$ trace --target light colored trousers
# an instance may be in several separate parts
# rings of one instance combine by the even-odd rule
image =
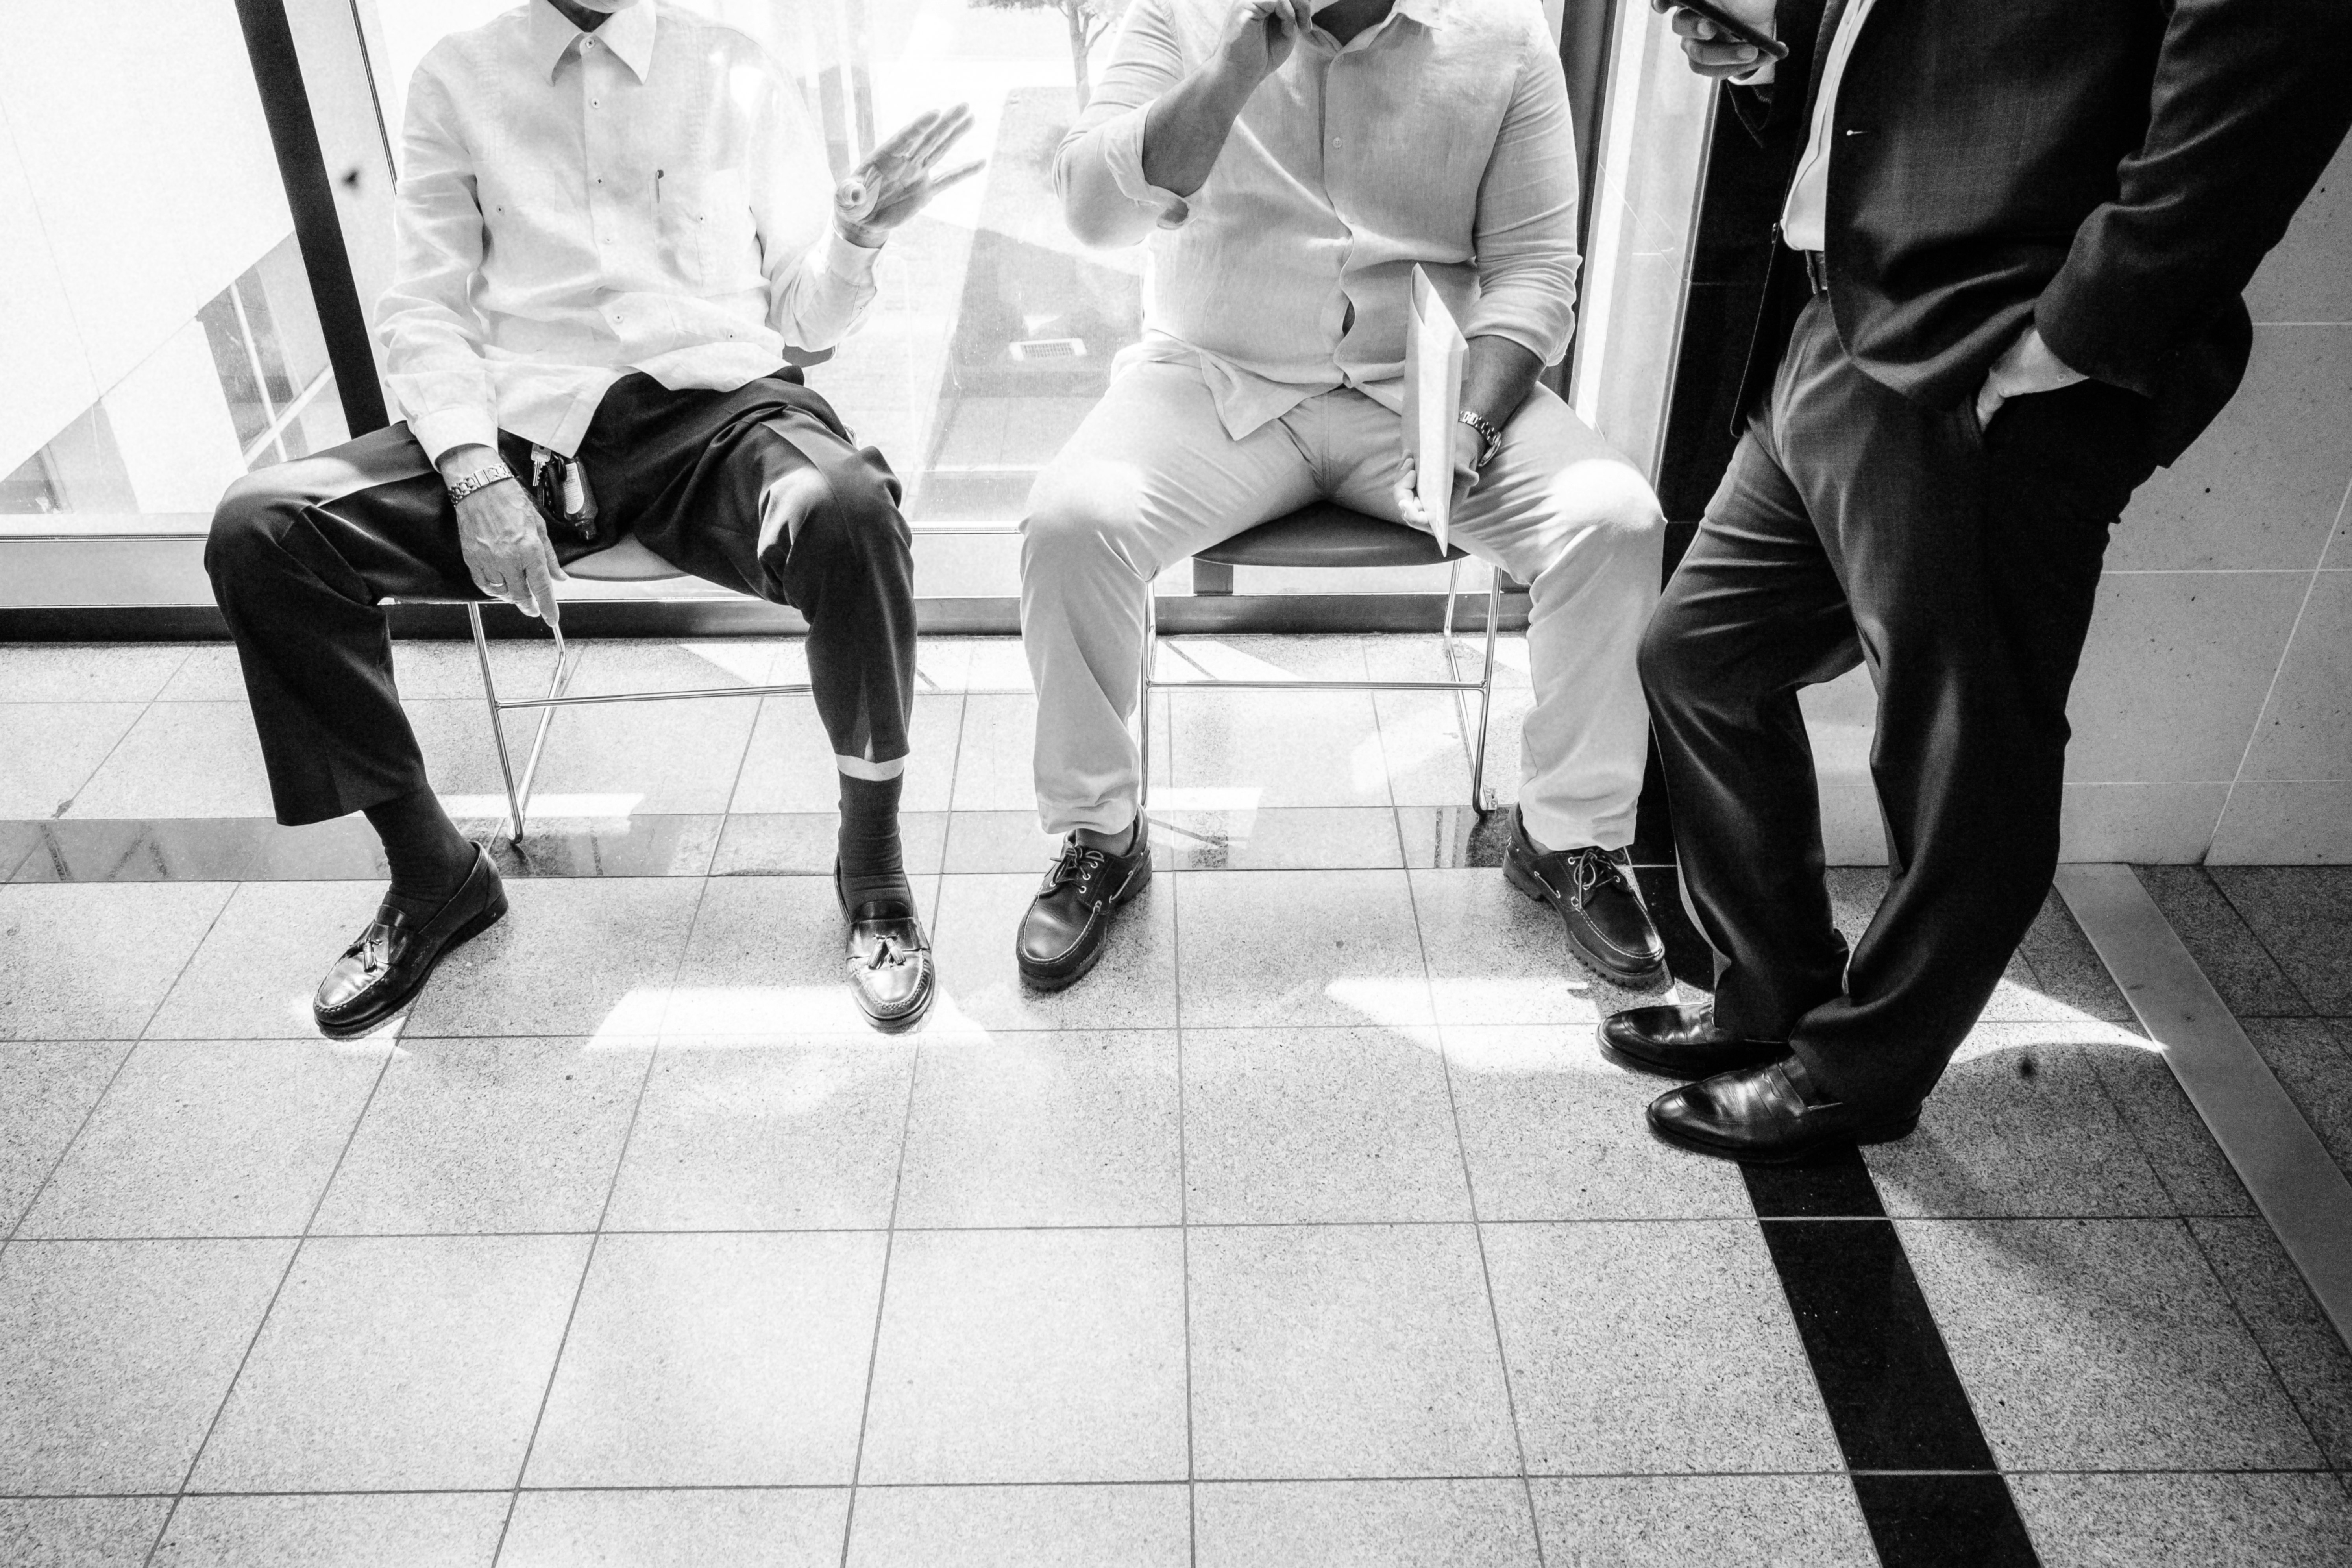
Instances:
[[[1135,818],[1140,758],[1128,726],[1138,699],[1149,586],[1160,571],[1236,533],[1322,497],[1392,521],[1402,452],[1401,417],[1353,389],[1319,394],[1237,442],[1227,434],[1202,374],[1193,364],[1147,361],[1127,366],[1035,484],[1023,529],[1023,630],[1039,700],[1034,769],[1042,823],[1049,833],[1122,831]],[[1664,521],[1655,497],[1639,472],[1548,390],[1538,387],[1507,426],[1503,447],[1454,512],[1453,536],[1463,547],[1531,587],[1528,657],[1536,702],[1524,725],[1519,804],[1531,837],[1549,849],[1630,844],[1645,759],[1648,716],[1634,661],[1641,633],[1659,594]]]

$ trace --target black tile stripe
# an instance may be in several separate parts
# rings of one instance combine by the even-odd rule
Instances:
[[[1893,1226],[1859,1152],[1850,1149],[1804,1166],[1742,1167],[1764,1237],[1844,1458],[1861,1510],[1885,1568],[2023,1568],[2039,1561]]]

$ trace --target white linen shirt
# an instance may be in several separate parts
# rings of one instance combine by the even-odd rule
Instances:
[[[566,455],[575,451],[606,389],[625,374],[642,370],[667,387],[732,390],[782,367],[788,351],[828,350],[848,333],[873,297],[873,251],[849,244],[831,225],[833,186],[821,141],[793,84],[749,37],[684,10],[641,0],[584,35],[544,0],[532,0],[479,27],[444,38],[421,60],[409,95],[395,205],[396,273],[376,312],[392,390],[419,442],[435,459],[459,444],[493,444],[500,427]]]
[[[1549,364],[1564,353],[1573,326],[1578,176],[1563,73],[1537,0],[1399,0],[1386,18],[1342,46],[1318,25],[1303,29],[1288,58],[1253,92],[1202,186],[1188,199],[1149,184],[1142,168],[1147,106],[1203,63],[1217,46],[1231,0],[1135,0],[1093,98],[1058,152],[1055,178],[1075,233],[1089,245],[1150,242],[1150,274],[1143,342],[1129,354],[1200,364],[1229,434],[1238,440],[1318,393],[1347,385],[1400,411],[1412,268],[1423,265],[1467,336],[1499,335],[1522,344]]]

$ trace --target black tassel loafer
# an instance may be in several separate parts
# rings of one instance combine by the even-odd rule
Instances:
[[[1716,1026],[1712,1004],[1661,1004],[1622,1010],[1609,1016],[1598,1028],[1599,1040],[1606,1052],[1643,1070],[1682,1079],[1696,1079],[1743,1068],[1767,1065],[1788,1054],[1787,1044],[1737,1036]]]
[[[1115,855],[1083,844],[1075,833],[1069,836],[1023,919],[1016,938],[1017,963],[1022,979],[1034,990],[1059,991],[1084,976],[1098,962],[1118,909],[1140,893],[1152,876],[1147,819],[1139,816],[1133,842],[1125,853]]]
[[[836,893],[849,923],[844,952],[851,992],[861,1011],[877,1028],[894,1031],[912,1027],[928,1011],[935,995],[935,970],[928,937],[918,915],[907,901],[897,898],[867,900],[851,909],[844,893],[838,864],[834,872]]]
[[[421,921],[388,906],[380,908],[375,918],[331,969],[314,996],[313,1014],[320,1031],[334,1038],[366,1033],[399,1012],[414,998],[446,953],[502,919],[509,908],[501,879],[487,850],[477,845],[474,864],[459,889],[432,916]]]
[[[1653,990],[1664,986],[1670,979],[1664,943],[1655,929],[1625,852],[1590,847],[1540,852],[1526,832],[1523,817],[1515,807],[1502,868],[1507,882],[1531,899],[1549,905],[1561,916],[1571,950],[1611,982],[1632,990]]]
[[[1796,1079],[1803,1071],[1793,1059],[1727,1072],[1667,1091],[1650,1105],[1646,1118],[1655,1136],[1676,1147],[1714,1157],[1755,1163],[1793,1163],[1843,1145],[1887,1142],[1906,1137],[1916,1128],[1920,1111],[1916,1105],[1899,1111],[1867,1110],[1845,1102],[1808,1097]]]

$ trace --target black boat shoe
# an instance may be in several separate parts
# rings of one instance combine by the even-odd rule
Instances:
[[[1550,905],[1563,919],[1569,943],[1580,958],[1614,984],[1635,990],[1656,989],[1670,981],[1664,944],[1654,924],[1625,852],[1591,847],[1540,852],[1527,834],[1522,815],[1515,808],[1502,868],[1507,881],[1532,900]]]
[[[509,906],[500,878],[487,850],[476,844],[475,862],[459,889],[433,915],[420,922],[403,911],[385,905],[331,969],[314,996],[313,1016],[321,1032],[337,1038],[367,1032],[401,1010],[414,998],[445,954],[504,917]]]
[[[1116,855],[1084,844],[1075,833],[1069,836],[1020,924],[1016,942],[1018,967],[1024,982],[1037,990],[1058,991],[1084,976],[1098,962],[1118,908],[1133,899],[1150,882],[1152,873],[1147,818],[1139,816],[1132,844],[1125,853]]]

